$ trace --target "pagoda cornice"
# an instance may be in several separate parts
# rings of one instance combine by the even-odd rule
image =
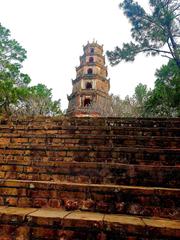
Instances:
[[[80,76],[73,80],[72,81],[73,84],[81,80],[85,80],[90,79],[88,80],[93,79],[97,79],[105,81],[109,81],[110,80],[106,78],[101,76],[98,74],[85,74],[81,76]]]
[[[105,56],[97,53],[89,53],[85,54],[84,53],[81,57],[80,55],[80,60],[82,58],[89,57],[93,56],[91,57],[96,56],[97,56],[103,59],[105,58]]]
[[[106,96],[107,96],[106,92],[103,91],[98,89],[87,89],[89,90],[85,89],[81,89],[80,92],[79,90],[77,94],[79,95],[83,95],[81,96],[86,95],[95,95],[93,96],[98,95],[105,97]]]
[[[107,70],[107,66],[104,66],[104,65],[97,62],[91,62],[93,63],[87,62],[80,65],[81,66],[76,67],[76,71],[77,71],[82,68],[86,66],[92,67],[93,66],[97,66],[106,70]]]
[[[99,115],[101,114],[101,110],[99,109],[97,109],[96,105],[95,107],[90,105],[91,106],[81,107],[73,107],[70,109],[68,111],[69,114],[74,113],[79,114],[83,113],[85,114],[89,114],[90,111],[93,112],[94,116],[95,114]]]
[[[106,91],[105,93],[104,91],[97,89],[82,89],[76,92],[71,93],[71,95],[67,95],[68,100],[69,100],[76,96],[81,95],[79,96],[83,95],[81,96],[86,95],[90,95],[92,96],[99,95],[103,97],[107,97]]]

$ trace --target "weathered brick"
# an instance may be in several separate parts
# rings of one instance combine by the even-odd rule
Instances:
[[[55,208],[60,208],[62,203],[61,200],[57,199],[50,199],[48,203],[48,206]]]
[[[48,205],[48,199],[44,198],[34,198],[33,201],[33,207],[47,207]]]
[[[179,119],[114,119],[104,118],[98,119],[84,118],[80,119],[62,118],[31,118],[29,119],[0,120],[0,172],[0,205],[26,207],[35,206],[39,208],[48,207],[60,209],[88,211],[92,213],[102,212],[105,220],[105,214],[117,213],[130,216],[144,216],[151,220],[151,216],[166,219],[180,219],[180,211],[178,202],[180,194],[178,189],[180,185],[179,176]],[[168,240],[175,236],[179,237],[177,229],[173,231],[169,223],[164,230],[153,225],[153,221],[143,229],[138,226],[117,224],[104,221],[105,234],[99,224],[88,219],[81,219],[77,221],[76,214],[74,219],[69,218],[65,221],[49,218],[40,218],[28,223],[30,227],[14,225],[25,223],[29,216],[19,216],[3,215],[0,220],[4,222],[4,226],[0,225],[1,238],[28,239],[30,230],[34,239],[54,239],[53,233],[57,238],[74,239],[111,239],[112,233],[115,240],[120,238],[132,240],[139,239],[149,240],[153,237],[159,239]],[[5,228],[7,222],[14,227]],[[58,229],[66,226],[68,229]]]
[[[30,227],[24,226],[20,226],[22,227],[18,227],[16,230],[16,240],[29,240],[30,238]]]
[[[5,198],[6,205],[11,206],[17,206],[17,199],[18,201],[17,197],[9,197]]]

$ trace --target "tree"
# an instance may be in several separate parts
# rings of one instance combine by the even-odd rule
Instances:
[[[140,83],[136,86],[135,91],[135,92],[134,96],[137,101],[137,102],[140,106],[143,105],[147,97],[147,91],[148,93],[147,86],[148,85],[142,85],[144,84]]]
[[[111,116],[116,117],[179,117],[180,115],[180,70],[176,64],[174,60],[170,60],[167,65],[163,65],[159,70],[156,70],[156,77],[155,86],[153,90],[147,88],[147,86],[140,83],[135,87],[135,91],[132,97],[126,96],[125,99],[121,99],[119,95],[111,95]]]
[[[126,96],[125,99],[121,99],[120,96],[116,95],[111,95],[111,116],[116,117],[139,117],[141,116],[139,112],[138,106],[135,98],[133,97]]]
[[[175,61],[176,65],[180,68],[180,45],[178,41],[180,34],[180,4],[179,0],[149,0],[150,9],[150,13],[145,11],[138,3],[131,0],[124,0],[120,5],[124,12],[124,13],[129,20],[132,26],[131,31],[131,35],[133,40],[129,43],[124,43],[122,48],[116,47],[114,51],[107,51],[107,55],[112,65],[117,65],[121,60],[130,61],[134,61],[136,55],[140,53],[144,53],[147,55],[154,55],[161,54],[161,56],[166,57]]]
[[[53,99],[52,101],[52,89],[48,89],[47,86],[46,86],[42,84],[38,84],[38,85],[30,87],[29,88],[27,97],[22,101],[20,103],[17,107],[15,111],[16,115],[17,113],[19,114],[29,116],[39,116],[37,115],[51,116],[62,115],[61,107],[61,103],[60,99],[54,101]]]
[[[30,82],[30,78],[27,74],[23,74],[21,71],[22,66],[21,63],[25,60],[26,56],[26,50],[21,47],[19,43],[15,40],[10,39],[10,32],[9,30],[5,28],[0,24],[0,112],[3,113],[9,114],[10,113],[10,109],[12,105],[15,105],[26,96],[27,92],[27,86]]]
[[[57,115],[62,113],[60,106],[60,99],[56,101],[52,101],[52,90],[47,88],[44,84],[40,84],[30,87],[29,85],[31,80],[29,76],[21,72],[22,63],[26,58],[26,50],[20,46],[20,44],[15,40],[10,39],[10,31],[3,27],[0,23],[0,114],[8,114],[6,115],[15,114],[22,114],[27,116],[42,115],[51,115],[49,116]]]
[[[145,103],[150,95],[151,91],[149,89],[148,91],[147,85],[142,85],[144,84],[140,83],[136,86],[135,91],[135,92],[133,96],[133,97],[136,103],[136,108],[139,115],[140,116],[142,117],[144,114],[145,109],[144,108]]]
[[[180,116],[180,97],[179,99],[180,93],[180,70],[177,66],[175,62],[172,60],[170,60],[167,65],[163,65],[160,69],[156,71],[156,76],[155,87],[148,98],[147,99],[144,106],[145,111],[145,115],[150,116],[171,116],[173,117]]]

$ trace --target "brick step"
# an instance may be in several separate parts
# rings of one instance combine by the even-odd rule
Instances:
[[[112,118],[96,117],[96,121],[94,121],[94,118],[88,118],[82,117],[84,118],[68,117],[54,117],[53,119],[50,117],[27,117],[23,119],[24,118],[15,118],[11,117],[13,118],[1,118],[0,120],[0,124],[3,125],[22,125],[27,126],[27,124],[33,126],[38,125],[36,126],[45,125],[43,124],[54,126],[52,125],[59,126],[61,125],[66,126],[95,126],[99,125],[114,126],[122,126],[122,124],[127,125],[141,125],[141,127],[146,126],[166,126],[166,127],[170,126],[170,127],[175,125],[179,126],[180,120],[180,118]]]
[[[160,163],[160,165],[176,165],[180,164],[180,149],[169,149],[153,148],[149,148],[121,147],[117,147],[93,146],[91,145],[87,146],[71,147],[67,147],[56,145],[47,145],[43,144],[33,145],[19,145],[12,144],[4,146],[0,144],[0,159],[5,161],[16,159],[23,156],[24,158],[29,157],[35,161],[41,161],[43,158],[52,161],[67,161],[71,162],[75,161],[90,162],[101,162],[108,163],[106,162],[137,164],[152,164],[152,161]]]
[[[64,181],[78,183],[110,184],[116,184],[138,186],[142,186],[175,187],[180,187],[180,166],[171,166],[135,165],[111,163],[85,162],[47,162],[29,161],[29,163],[23,161],[17,162],[8,161],[5,163],[4,161],[0,162],[0,178],[9,179],[23,180],[52,181]]]
[[[76,134],[66,134],[68,133],[62,134],[54,134],[56,133],[48,134],[37,134],[36,132],[32,133],[26,132],[22,134],[18,133],[2,133],[1,131],[0,135],[1,141],[2,143],[7,141],[9,143],[14,143],[17,139],[17,143],[19,142],[32,143],[32,142],[35,137],[38,139],[46,140],[46,144],[48,142],[48,138],[50,143],[54,140],[60,141],[65,140],[76,139],[80,140],[84,139],[89,140],[89,139],[98,140],[106,139],[107,140],[141,140],[148,141],[152,140],[157,141],[175,141],[180,142],[180,137],[162,136],[149,136],[143,135],[145,136],[139,135],[124,135],[112,134],[110,133],[98,135],[94,134],[84,134],[80,133]]]
[[[90,128],[95,126],[114,127],[128,127],[126,126],[135,127],[137,126],[142,127],[169,127],[167,128],[174,127],[180,127],[180,118],[169,118],[165,119],[161,118],[162,119],[154,118],[148,118],[144,119],[140,118],[106,118],[100,118],[96,117],[94,122],[94,118],[82,118],[62,117],[58,117],[57,119],[50,117],[49,118],[43,117],[41,119],[33,118],[29,118],[27,117],[23,119],[17,118],[0,119],[0,124],[3,128],[3,126],[14,127],[35,127],[37,128],[46,126],[47,127],[53,128],[58,127],[79,127],[86,126],[90,127]]]
[[[128,158],[119,157],[118,159],[112,158],[104,158],[86,157],[88,156],[72,158],[71,153],[66,154],[69,156],[54,157],[54,156],[49,157],[45,156],[38,156],[37,154],[33,156],[29,155],[29,151],[12,151],[12,155],[8,154],[5,152],[2,153],[4,154],[0,154],[0,164],[4,164],[8,163],[13,165],[18,164],[26,166],[34,165],[35,166],[41,164],[43,165],[49,163],[55,164],[54,163],[60,164],[63,163],[70,163],[68,164],[75,163],[80,164],[85,162],[86,163],[97,163],[97,162],[105,165],[108,164],[121,164],[136,165],[143,166],[141,165],[152,166],[162,166],[169,167],[174,166],[179,167],[180,165],[180,161],[176,159],[171,159],[165,160],[164,158],[160,159],[155,159],[155,160],[148,157],[147,159],[138,159],[134,159],[134,156],[132,154],[132,159],[130,159],[130,154],[128,154]]]
[[[126,146],[133,147],[139,147],[144,146],[142,147],[161,148],[175,148],[173,149],[179,148],[180,144],[180,137],[155,136],[144,136],[110,135],[103,135],[71,134],[61,135],[55,134],[47,135],[27,134],[27,133],[20,136],[13,136],[9,134],[0,134],[0,145],[6,146],[6,145],[10,146],[11,144],[20,145],[20,146],[25,145],[37,144],[40,145],[44,144],[48,145],[57,146],[65,146],[63,147],[74,146],[74,147],[83,146],[95,145],[102,146],[100,145],[106,146],[119,147],[117,146],[124,147],[122,146],[128,147]]]
[[[103,118],[96,118],[96,120],[95,122],[93,118],[73,118],[71,119],[71,123],[74,125],[80,126],[85,125],[90,126],[99,125],[103,124],[109,126],[125,126],[122,124],[132,125],[130,126],[137,125],[141,125],[141,127],[146,126],[154,126],[152,127],[159,126],[163,126],[170,127],[175,125],[179,126],[180,120],[180,118],[117,118],[119,117],[114,118],[108,117],[109,118],[105,118],[101,117]],[[68,118],[65,120],[69,120]]]
[[[105,135],[109,134],[122,135],[128,135],[149,136],[160,136],[179,137],[180,133],[179,128],[162,128],[156,127],[152,128],[144,127],[116,127],[94,126],[82,126],[77,127],[73,126],[67,127],[60,127],[52,128],[51,126],[47,127],[47,126],[43,127],[41,126],[38,128],[28,127],[27,125],[23,127],[24,126],[4,126],[0,125],[0,130],[1,134],[6,134],[19,135],[23,136],[24,134],[27,135],[37,134],[38,135],[50,135],[55,134],[53,135],[74,134],[89,134],[100,135],[98,134]]]
[[[177,240],[180,238],[180,221],[161,218],[153,218],[137,217],[119,214],[106,214],[90,212],[74,211],[65,211],[61,209],[41,208],[42,209],[31,208],[0,207],[0,213],[1,217],[0,220],[1,239],[6,239],[10,240],[14,239],[31,240],[29,239],[40,240],[44,239],[53,240],[63,239],[72,240],[88,240],[86,239],[95,240],[115,240],[119,239],[126,240],[159,240],[157,239],[168,240],[172,239]]]
[[[93,184],[73,183],[63,182],[41,181],[36,181],[4,179],[0,179],[0,203],[2,206],[33,207],[54,207],[69,210],[81,210],[94,212],[111,213],[117,213],[142,216],[150,216],[176,219],[180,219],[180,208],[179,203],[180,193],[180,189],[174,188],[149,187],[101,184]]]
[[[111,133],[116,135],[125,135],[148,136],[170,136],[175,137],[175,136],[179,137],[180,135],[179,128],[161,128],[155,127],[157,128],[137,127],[121,127],[117,128],[111,128]]]

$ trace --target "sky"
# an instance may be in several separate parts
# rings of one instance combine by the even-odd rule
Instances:
[[[70,95],[72,90],[72,84],[71,79],[75,79],[76,75],[75,67],[79,66],[79,56],[83,54],[83,45],[96,40],[99,44],[104,45],[104,55],[107,50],[112,50],[117,46],[121,46],[123,42],[129,42],[131,39],[130,30],[131,26],[128,20],[118,6],[121,0],[0,0],[0,21],[2,25],[10,30],[12,38],[16,39],[27,52],[27,58],[23,64],[23,72],[29,74],[32,80],[31,84],[34,85],[41,83],[52,89],[53,99],[61,99],[62,108],[66,109],[68,105],[67,94]],[[146,57],[140,54],[134,62],[125,63],[121,62],[118,66],[111,67],[106,57],[106,64],[108,67],[108,75],[111,87],[110,92],[123,98],[127,95],[132,95],[136,86],[140,83],[146,84],[149,88],[153,88],[155,79],[154,74],[157,68],[167,61],[161,57]],[[139,0],[138,2],[147,7],[148,0]]]

